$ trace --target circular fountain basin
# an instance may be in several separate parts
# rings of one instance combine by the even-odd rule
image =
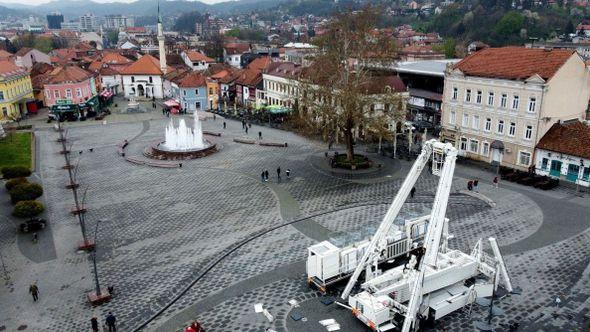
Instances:
[[[148,146],[145,152],[146,156],[156,159],[165,160],[179,160],[194,159],[204,157],[216,152],[217,150],[217,145],[205,139],[202,139],[206,147],[200,148],[178,149],[173,149],[166,146],[164,141],[159,142],[155,142]]]

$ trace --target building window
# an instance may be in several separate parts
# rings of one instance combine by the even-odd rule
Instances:
[[[213,88],[209,88],[209,94],[212,95],[213,93]]]
[[[513,110],[517,110],[519,106],[519,97],[518,95],[514,95],[513,97],[512,104],[512,108]]]
[[[541,167],[542,170],[547,170],[548,168],[549,161],[548,158],[542,158]]]
[[[529,166],[530,164],[531,158],[531,154],[528,152],[520,151],[518,161],[520,165],[525,166]]]
[[[472,128],[476,130],[479,130],[480,120],[479,122],[480,118],[478,115],[474,115],[473,117],[472,124]]]
[[[195,106],[196,110],[200,110],[201,108],[201,103],[199,102],[195,102]]]
[[[149,78],[149,83],[153,83],[153,79],[150,75]]]
[[[82,90],[81,88],[77,88],[76,91],[77,98],[78,97],[82,97]]]
[[[536,110],[536,98],[532,97],[529,99],[528,108],[528,112],[534,113]]]
[[[488,102],[487,102],[489,106],[493,106],[494,102],[494,94],[493,92],[489,92],[488,97]]]
[[[524,135],[524,139],[529,140],[531,139],[532,135],[532,129],[533,129],[531,125],[527,125],[525,131]]]
[[[471,102],[471,91],[472,90],[468,89],[466,91],[465,101],[467,102]]]
[[[2,107],[2,113],[4,117],[7,117],[8,116],[8,112],[6,107]]]
[[[71,89],[66,89],[66,98],[72,98],[72,93]]]
[[[464,150],[463,151],[467,150],[467,138],[463,137],[462,137],[460,141],[460,150]]]
[[[582,178],[583,181],[588,181],[590,177],[590,167],[584,167]]]
[[[516,124],[513,122],[511,122],[509,126],[509,130],[508,135],[510,136],[514,136],[515,134]]]
[[[2,91],[0,91],[0,100],[4,100],[4,92]]]
[[[183,96],[186,96],[186,90],[183,90]]]
[[[486,118],[485,126],[484,130],[487,132],[490,132],[491,130],[492,122],[491,118]]]
[[[476,102],[477,104],[481,104],[482,102],[482,92],[483,91],[479,90],[477,92],[476,98]]]
[[[195,89],[195,95],[199,95],[199,90],[197,89]]]
[[[507,94],[502,93],[504,94],[501,95],[500,106],[502,108],[506,108],[507,106]]]
[[[60,94],[59,90],[54,90],[54,97],[55,99],[59,99],[60,98]]]
[[[503,134],[504,130],[504,122],[503,120],[499,120],[498,122],[497,131],[498,134]]]
[[[131,82],[134,83],[135,81],[135,77],[133,76],[131,76]]]
[[[487,142],[483,142],[482,145],[482,153],[480,153],[484,156],[488,156],[489,154],[490,144]]]
[[[463,114],[462,122],[462,126],[464,127],[468,127],[469,125],[469,115],[467,114]]]
[[[455,111],[451,111],[449,115],[449,124],[454,125],[456,124],[456,113]]]
[[[469,151],[473,153],[478,153],[479,149],[479,141],[474,139],[472,139],[470,140]]]

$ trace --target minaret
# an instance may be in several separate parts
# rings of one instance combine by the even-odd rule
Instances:
[[[160,14],[160,10],[159,1],[158,2],[158,14],[157,33],[157,37],[159,45],[159,52],[160,68],[163,73],[166,74],[167,70],[166,56],[165,47],[165,38],[164,38],[162,22]]]

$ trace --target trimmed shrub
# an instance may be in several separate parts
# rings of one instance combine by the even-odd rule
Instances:
[[[31,171],[27,167],[19,166],[10,166],[6,167],[3,167],[1,170],[2,174],[5,179],[10,179],[22,177],[27,177],[31,175]]]
[[[33,200],[43,195],[43,189],[41,185],[34,183],[24,183],[19,185],[18,185],[9,191],[11,198],[12,203],[15,204],[21,201]]]
[[[6,182],[5,186],[8,191],[12,190],[14,188],[19,185],[23,184],[28,183],[28,180],[26,178],[22,177],[18,177],[10,180]]]
[[[27,201],[21,201],[16,204],[12,212],[12,216],[23,218],[31,218],[38,215],[44,211],[44,207],[42,203],[37,201],[29,200]]]
[[[370,168],[371,164],[369,159],[364,156],[355,154],[352,161],[349,161],[346,154],[339,154],[334,158],[333,167],[348,169],[352,169],[354,165],[355,169],[363,169]]]

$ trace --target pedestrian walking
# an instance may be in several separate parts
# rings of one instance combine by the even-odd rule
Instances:
[[[224,120],[223,125],[223,129],[226,129],[226,123]]]
[[[245,129],[245,133],[248,134],[248,128],[246,125]]]
[[[91,324],[91,328],[93,332],[98,332],[99,330],[99,326],[98,321],[96,317],[94,317],[90,319]]]
[[[261,181],[263,181],[264,183],[265,179],[265,171],[263,170],[261,174]]]
[[[285,173],[286,173],[287,179],[290,179],[290,175],[291,171],[290,169],[287,169]]]
[[[105,320],[109,332],[116,332],[116,317],[111,313],[113,312],[109,312]]]
[[[412,198],[414,198],[415,193],[416,189],[417,188],[413,187],[410,192],[411,199]]]
[[[280,166],[279,166],[276,171],[277,173],[277,179],[279,180],[281,179],[281,175],[279,174],[281,174],[281,170]]]
[[[36,243],[34,244],[38,243],[38,236],[36,232],[34,234],[33,232],[33,237],[32,239],[33,243]]]
[[[216,120],[216,114],[213,114],[213,118],[215,122]]]
[[[269,179],[269,171],[267,170],[264,171],[265,177],[265,178],[266,183]]]
[[[34,283],[32,284],[31,284],[29,288],[29,292],[32,296],[35,303],[38,300],[39,290],[38,286]]]
[[[474,191],[476,191],[477,193],[478,188],[478,184],[479,182],[477,178],[475,179],[474,179],[473,183],[473,187]]]
[[[164,108],[162,108],[162,114],[165,115],[166,111],[166,109]]]
[[[259,130],[258,134],[260,141],[262,138],[262,132],[260,131]]]
[[[471,180],[469,180],[467,184],[467,189],[470,191],[472,191],[473,187],[473,181]]]
[[[493,184],[495,188],[498,188],[498,184],[499,180],[497,176],[495,176],[493,180]]]

